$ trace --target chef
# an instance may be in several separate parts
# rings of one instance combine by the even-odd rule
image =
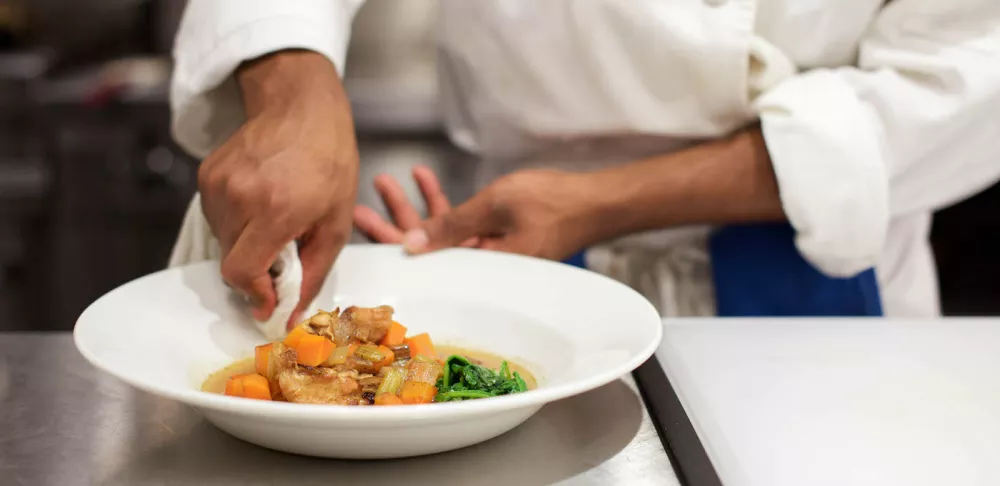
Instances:
[[[359,165],[350,108],[341,84],[351,21],[362,0],[190,0],[176,42],[172,99],[174,135],[183,147],[204,159],[199,172],[200,198],[191,207],[216,237],[224,280],[251,297],[258,320],[273,319],[279,305],[294,316],[310,303],[355,225],[378,241],[403,243],[414,254],[461,244],[562,260],[581,254],[586,267],[628,283],[648,297],[664,315],[857,315],[934,316],[940,313],[934,262],[928,240],[932,212],[992,185],[1000,173],[1000,2],[992,0],[442,0],[439,5],[439,77],[446,130],[454,144],[481,157],[478,194],[453,209],[430,169],[413,171],[431,214],[423,221],[394,180],[382,176],[375,182],[392,215],[390,222],[366,207],[354,208]],[[172,264],[198,258],[183,231]],[[298,269],[291,280],[276,282],[275,262]]]

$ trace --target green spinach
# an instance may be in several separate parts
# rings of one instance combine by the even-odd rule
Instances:
[[[465,357],[458,355],[452,355],[446,360],[443,374],[436,384],[439,391],[435,398],[436,402],[458,401],[462,400],[483,398],[527,391],[527,385],[523,378],[516,372],[511,372],[506,361],[502,363],[500,370],[494,370],[481,366],[473,364]]]

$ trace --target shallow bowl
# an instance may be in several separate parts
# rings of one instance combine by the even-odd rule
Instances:
[[[519,394],[460,402],[388,407],[356,407],[259,401],[202,392],[199,388],[208,375],[241,358],[252,356],[254,346],[265,342],[240,301],[220,279],[218,262],[207,262],[151,274],[121,286],[98,299],[80,316],[74,331],[76,345],[85,358],[100,369],[144,391],[194,406],[212,423],[236,437],[272,449],[313,456],[366,459],[413,456],[455,449],[491,439],[521,424],[545,404],[597,388],[630,372],[652,355],[662,336],[662,323],[651,303],[628,287],[595,273],[554,262],[480,250],[456,249],[410,258],[397,246],[349,245],[341,254],[313,307],[324,308],[389,304],[396,309],[395,319],[408,327],[411,333],[429,332],[436,342],[496,354],[528,368],[539,382],[537,389]]]

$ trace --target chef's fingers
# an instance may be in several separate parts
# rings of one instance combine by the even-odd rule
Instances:
[[[425,201],[427,205],[429,217],[439,216],[451,210],[451,203],[443,192],[439,180],[434,172],[428,167],[420,165],[413,169],[413,176],[416,181]]]
[[[401,242],[403,237],[403,231],[390,222],[385,219],[370,207],[359,205],[353,209],[353,217],[354,225],[362,232],[378,243],[386,243],[397,244]]]
[[[496,238],[481,238],[479,243],[478,248],[486,250],[514,253],[509,247],[509,244],[501,237]]]
[[[219,243],[223,256],[227,254],[235,243],[248,221],[242,211],[229,208],[224,201],[219,201],[202,194],[200,207],[212,233]]]
[[[396,225],[405,231],[420,226],[421,218],[419,213],[410,201],[402,187],[395,178],[386,174],[381,174],[375,178],[374,185]]]
[[[246,227],[247,221],[245,218],[232,217],[231,215],[224,215],[220,224],[218,234],[215,235],[220,245],[221,253],[224,257],[229,254],[241,234]]]
[[[460,245],[472,238],[489,236],[499,233],[501,229],[501,209],[497,207],[490,191],[482,191],[465,203],[442,215],[426,220],[421,228],[409,231],[403,236],[403,245],[407,252],[417,254]]]
[[[459,245],[460,247],[471,248],[477,248],[481,246],[482,239],[479,237],[473,237],[466,240]]]
[[[347,238],[336,220],[332,218],[322,223],[313,231],[305,235],[300,239],[299,254],[303,272],[301,286],[300,299],[295,311],[292,315],[289,324],[297,323],[302,315],[319,293],[337,257],[347,242]]]
[[[276,296],[271,275],[269,271],[279,252],[286,242],[277,232],[270,230],[264,225],[252,220],[242,232],[229,252],[223,258],[221,272],[223,279],[233,287],[250,297],[255,319],[262,321],[267,320],[272,313],[276,304]]]

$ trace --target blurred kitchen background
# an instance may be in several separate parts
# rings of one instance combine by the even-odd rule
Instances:
[[[196,161],[177,148],[170,139],[168,93],[172,39],[184,7],[184,0],[0,0],[0,330],[69,330],[88,303],[121,283],[164,267],[186,206],[196,187]],[[434,0],[369,0],[357,17],[347,64],[346,85],[354,105],[362,158],[362,189],[378,172],[390,172],[404,179],[413,163],[427,163],[441,172],[450,196],[459,200],[470,196],[470,159],[447,143],[438,126],[434,56]],[[1000,188],[994,187],[970,200],[940,212],[935,221],[933,241],[939,264],[944,311],[952,315],[1000,315],[1000,209]],[[361,191],[361,202],[379,205],[373,191]]]

